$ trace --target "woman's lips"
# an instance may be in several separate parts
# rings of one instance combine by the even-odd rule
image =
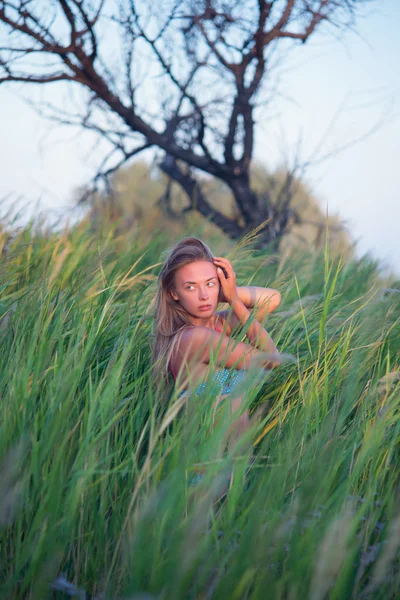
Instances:
[[[204,311],[209,310],[211,307],[211,305],[205,305],[200,307],[199,306],[199,310]]]

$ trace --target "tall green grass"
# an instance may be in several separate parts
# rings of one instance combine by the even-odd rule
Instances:
[[[231,422],[228,408],[212,428],[212,397],[185,402],[172,387],[161,385],[151,372],[149,347],[152,307],[161,252],[168,242],[161,234],[150,240],[105,234],[96,237],[85,224],[61,234],[41,234],[28,227],[7,243],[0,269],[0,598],[68,598],[65,593],[54,590],[54,582],[61,574],[90,598],[296,599],[395,598],[399,595],[400,506],[398,461],[399,409],[400,294],[383,286],[376,264],[366,258],[344,264],[326,254],[303,254],[285,258],[254,251],[244,243],[232,252],[239,283],[277,287],[282,293],[282,304],[266,323],[280,350],[296,354],[299,363],[284,365],[266,375],[262,382],[252,375],[244,390],[248,407],[256,417],[250,436],[256,459],[248,474],[245,448],[237,446],[224,453],[222,441]],[[207,465],[207,477],[195,487],[189,484],[196,470]],[[233,470],[229,493],[218,502],[221,488]],[[7,237],[0,233],[0,251]]]

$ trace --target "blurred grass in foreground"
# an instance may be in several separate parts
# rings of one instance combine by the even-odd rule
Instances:
[[[20,231],[3,252],[0,274],[0,598],[68,598],[51,587],[60,574],[82,591],[80,598],[253,599],[396,598],[399,594],[400,507],[399,502],[399,405],[400,295],[396,289],[384,289],[376,264],[366,258],[344,264],[323,254],[298,255],[286,258],[255,252],[243,243],[231,253],[239,283],[275,287],[282,291],[282,304],[266,323],[280,350],[298,355],[298,365],[285,365],[267,375],[265,382],[246,389],[247,404],[259,416],[252,435],[257,459],[243,484],[246,462],[239,451],[221,456],[220,444],[229,424],[229,414],[210,429],[212,399],[184,404],[176,392],[153,380],[149,360],[152,303],[161,252],[168,243],[160,234],[147,243],[131,237],[94,236],[84,224],[61,234],[41,234],[28,227]],[[197,466],[208,464],[207,478],[195,488],[187,485]],[[219,490],[233,466],[235,474],[226,500],[215,503]],[[0,232],[0,252],[7,237]]]

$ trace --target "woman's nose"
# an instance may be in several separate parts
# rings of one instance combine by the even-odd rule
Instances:
[[[200,298],[201,300],[205,300],[208,299],[208,292],[206,288],[200,288],[199,293]]]

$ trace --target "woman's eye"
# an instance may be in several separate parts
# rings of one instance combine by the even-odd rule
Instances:
[[[193,290],[194,289],[196,288],[192,285],[188,285],[185,289],[189,291]],[[212,287],[215,286],[215,282],[213,281],[209,281],[211,282],[207,282],[207,285]]]

